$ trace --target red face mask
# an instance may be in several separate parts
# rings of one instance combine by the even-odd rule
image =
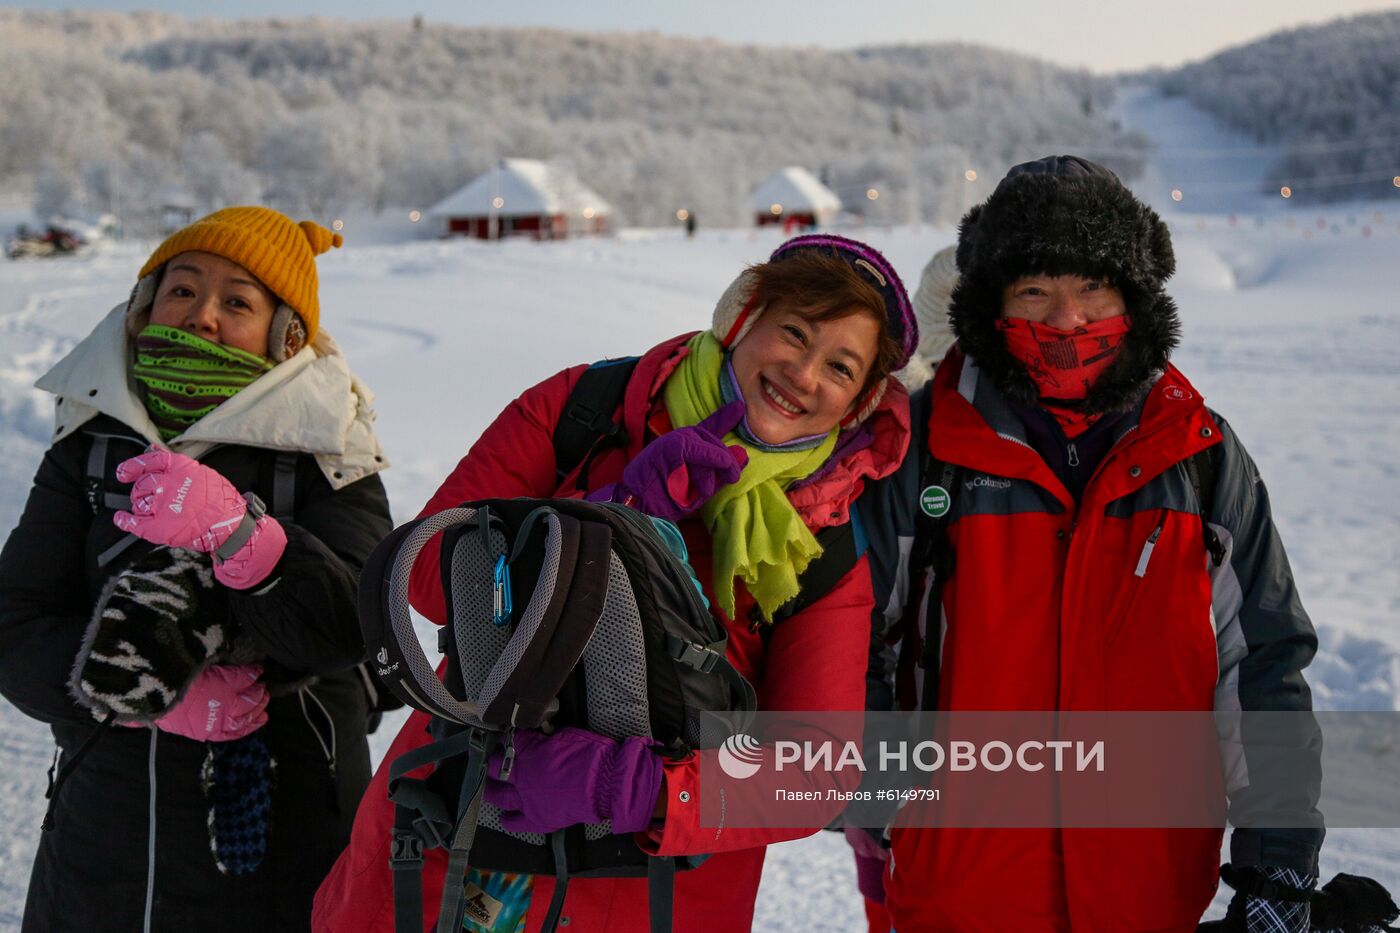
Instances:
[[[1063,330],[1020,318],[1000,318],[998,324],[1010,353],[1023,364],[1037,387],[1042,403],[1060,422],[1069,436],[1076,436],[1092,424],[1096,417],[1061,408],[1054,402],[1081,402],[1097,379],[1114,361],[1132,324],[1128,315],[1118,315],[1068,330]]]
[[[1085,398],[1089,389],[1106,368],[1115,360],[1132,323],[1127,315],[1118,315],[1068,330],[1063,330],[1020,318],[1000,318],[998,323],[1011,354],[1025,366],[1044,400],[1078,401]]]

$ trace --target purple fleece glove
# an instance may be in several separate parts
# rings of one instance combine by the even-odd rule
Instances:
[[[870,832],[861,827],[845,826],[844,833],[848,844],[852,847],[856,865],[858,889],[865,898],[877,904],[883,904],[885,899],[884,876],[890,853]]]
[[[503,752],[495,751],[488,762],[484,799],[502,810],[502,825],[507,831],[549,833],[575,824],[611,821],[614,834],[641,832],[648,829],[663,780],[663,762],[648,737],[630,737],[621,743],[589,731],[567,727],[551,735],[522,729],[514,734],[515,759],[507,780],[500,780]]]
[[[593,501],[614,501],[631,506],[651,516],[675,522],[688,516],[705,504],[721,486],[736,482],[747,461],[747,454],[741,446],[726,446],[721,438],[743,420],[746,405],[741,399],[721,407],[699,424],[675,429],[649,443],[624,469],[621,482],[603,488],[588,497]]]

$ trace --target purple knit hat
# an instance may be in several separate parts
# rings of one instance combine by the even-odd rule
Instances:
[[[917,348],[919,338],[917,321],[910,299],[900,278],[890,263],[874,248],[862,242],[831,234],[813,234],[795,237],[781,244],[770,256],[769,262],[779,261],[800,251],[819,250],[847,261],[882,295],[892,336],[902,349],[896,370],[906,365]],[[753,274],[746,270],[725,292],[716,308],[712,330],[726,348],[736,344],[752,325],[757,309],[751,305],[756,283]]]
[[[793,238],[780,245],[769,258],[769,262],[781,261],[800,251],[819,250],[843,259],[859,272],[881,294],[892,335],[902,349],[895,370],[905,367],[917,349],[919,338],[917,319],[904,285],[892,266],[877,250],[861,242],[832,234],[811,234]],[[754,306],[758,274],[751,269],[745,269],[719,299],[712,320],[712,332],[726,349],[733,347],[751,328],[762,308]],[[848,426],[865,421],[879,405],[893,376],[872,387],[843,425]]]
[[[884,299],[887,317],[892,335],[902,348],[897,370],[907,364],[917,348],[919,339],[917,320],[908,294],[898,274],[882,254],[867,244],[841,236],[829,234],[811,234],[794,238],[780,245],[769,258],[771,263],[803,250],[821,250],[846,260],[875,286]]]

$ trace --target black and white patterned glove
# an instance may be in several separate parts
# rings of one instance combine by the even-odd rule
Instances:
[[[151,723],[175,705],[193,677],[218,655],[228,652],[230,622],[224,588],[216,586],[210,556],[182,549],[157,548],[109,581],[99,599],[75,664],[69,689],[77,701],[100,718],[115,711],[118,723]]]
[[[1318,877],[1295,869],[1273,866],[1261,866],[1254,870],[1266,881],[1276,887],[1271,898],[1254,894],[1236,894],[1237,898],[1244,897],[1245,928],[1248,933],[1308,933],[1310,926],[1310,897],[1318,881]]]

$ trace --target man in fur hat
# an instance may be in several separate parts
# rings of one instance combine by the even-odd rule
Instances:
[[[922,707],[941,710],[1114,711],[1311,710],[1311,696],[1302,673],[1317,648],[1315,632],[1300,602],[1257,469],[1232,429],[1168,361],[1180,330],[1176,307],[1163,289],[1175,266],[1168,227],[1108,170],[1076,156],[1058,156],[1019,165],[962,221],[950,321],[957,341],[930,383],[928,434],[923,443],[918,500],[937,575],[920,618],[934,620],[931,650],[916,646],[928,665]],[[1221,829],[921,828],[913,825],[892,830],[893,866],[886,903],[897,931],[1192,932],[1217,891]],[[1244,882],[1230,912],[1234,930],[1305,932],[1322,834],[1315,781],[1299,781],[1267,801],[1271,813],[1287,815],[1291,829],[1236,828],[1230,856]],[[1226,788],[1232,813],[1258,806],[1263,789],[1232,773]]]

